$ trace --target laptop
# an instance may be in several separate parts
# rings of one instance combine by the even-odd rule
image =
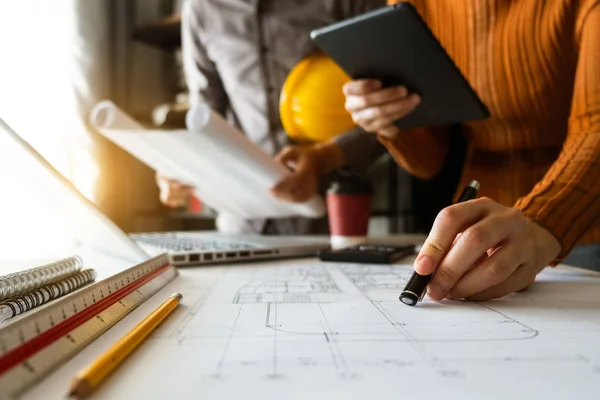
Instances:
[[[329,247],[329,238],[325,236],[285,236],[237,235],[205,231],[162,232],[126,234],[81,193],[55,168],[7,124],[0,118],[0,146],[10,146],[11,156],[18,156],[18,164],[28,166],[33,184],[22,185],[30,190],[35,198],[43,198],[45,206],[69,226],[69,231],[75,233],[76,244],[135,262],[140,262],[168,251],[173,264],[179,267],[297,257],[315,256],[317,251]]]

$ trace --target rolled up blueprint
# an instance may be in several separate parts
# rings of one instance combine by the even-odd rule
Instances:
[[[147,130],[109,101],[103,101],[94,108],[91,115],[91,121],[101,134],[153,169],[171,178],[194,187],[197,196],[206,204],[217,211],[245,219],[278,218],[296,216],[319,217],[325,214],[325,205],[321,196],[315,196],[306,202],[298,204],[280,200],[270,195],[269,188],[290,172],[258,147],[206,105],[201,105],[190,109],[186,119],[188,130]]]

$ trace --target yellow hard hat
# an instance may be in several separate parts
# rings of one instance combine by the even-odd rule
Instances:
[[[289,74],[284,84],[280,98],[280,114],[283,127],[291,138],[298,142],[318,142],[325,141],[356,126],[350,115],[345,109],[345,97],[342,91],[343,85],[351,80],[339,66],[327,56],[322,53],[316,53],[300,61]]]

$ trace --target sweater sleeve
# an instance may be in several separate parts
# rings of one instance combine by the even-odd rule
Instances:
[[[416,129],[400,132],[394,139],[389,139],[379,135],[379,140],[388,150],[398,164],[411,174],[422,179],[430,179],[436,176],[444,164],[448,152],[449,146],[450,133],[447,128],[437,127],[436,128]]]
[[[597,1],[580,15],[577,25],[577,34],[579,54],[567,137],[559,156],[541,181],[537,183],[530,193],[517,201],[515,207],[521,210],[529,217],[543,226],[558,239],[562,246],[561,252],[552,265],[559,263],[572,249],[585,232],[600,223],[600,28],[600,5]]]

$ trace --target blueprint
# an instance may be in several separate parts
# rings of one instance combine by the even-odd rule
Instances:
[[[325,215],[325,203],[321,195],[316,195],[302,203],[286,202],[271,195],[269,188],[291,173],[287,168],[276,161],[205,104],[200,104],[190,109],[187,118],[187,129],[166,131],[147,129],[109,101],[102,101],[95,106],[92,112],[91,119],[98,132],[150,167],[163,175],[194,187],[196,195],[218,212],[244,219],[277,218],[293,216],[319,217]]]
[[[436,302],[426,300],[413,308],[398,302],[398,295],[413,271],[409,264],[387,266],[323,263],[310,259],[228,266],[181,269],[178,278],[66,364],[23,395],[26,399],[65,398],[71,377],[101,353],[172,293],[178,291],[184,295],[181,305],[97,392],[97,398],[157,399],[162,398],[303,399],[496,398],[563,398],[600,399],[600,274],[567,267],[547,268],[529,289],[495,301],[481,302],[452,301]]]

